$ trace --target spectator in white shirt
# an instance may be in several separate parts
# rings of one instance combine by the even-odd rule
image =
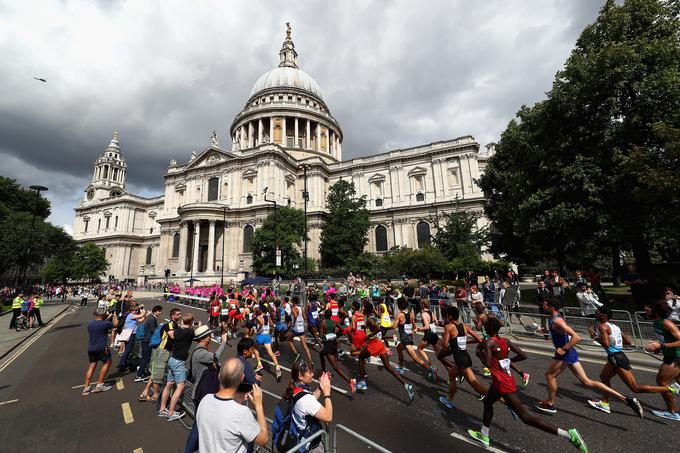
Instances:
[[[676,322],[680,322],[680,297],[674,293],[672,289],[666,286],[665,291],[665,299],[667,303],[671,309],[670,318]]]
[[[599,302],[599,298],[597,294],[591,290],[585,282],[581,282],[578,286],[579,290],[576,295],[578,301],[581,308],[582,315],[585,316],[593,317],[597,308],[603,305],[603,304]]]

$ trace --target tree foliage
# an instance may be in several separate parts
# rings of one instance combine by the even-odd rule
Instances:
[[[304,240],[304,233],[305,227],[303,210],[287,207],[279,207],[276,212],[276,220],[273,212],[268,215],[261,227],[255,230],[251,245],[251,250],[253,254],[253,268],[258,275],[289,275],[293,274],[293,264],[297,265],[299,269],[304,269],[304,261],[300,253],[300,249]],[[276,268],[275,250],[277,241],[282,254],[282,268]]]
[[[371,224],[366,206],[366,196],[356,197],[355,184],[341,179],[331,187],[327,197],[327,203],[328,215],[322,228],[320,251],[322,267],[333,268],[343,267],[362,254],[368,241],[367,234]]]
[[[547,98],[531,107],[523,106],[507,127],[479,183],[489,200],[484,210],[494,224],[492,252],[504,254],[513,261],[529,263],[554,258],[561,264],[586,265],[593,252],[618,257],[619,250],[632,250],[640,268],[645,269],[659,250],[661,238],[665,255],[680,255],[678,246],[680,191],[672,188],[680,172],[678,142],[680,126],[680,26],[677,2],[649,0],[628,0],[620,5],[608,0],[595,23],[584,29],[562,71],[558,73]]]
[[[444,214],[444,221],[436,221],[437,232],[433,238],[433,243],[448,260],[458,259],[464,261],[474,259],[479,260],[480,254],[483,246],[487,245],[488,228],[478,228],[477,223],[481,215],[477,213],[459,210],[457,204],[455,210]]]

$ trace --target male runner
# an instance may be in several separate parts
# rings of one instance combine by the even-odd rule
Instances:
[[[430,305],[428,299],[420,299],[421,313],[421,319],[423,326],[414,328],[417,331],[422,331],[424,335],[417,349],[418,353],[422,356],[429,366],[431,366],[431,362],[425,350],[425,349],[429,344],[433,349],[436,355],[438,354],[440,349],[439,342],[439,337],[437,333],[436,328],[438,322],[435,316],[430,310]]]
[[[630,338],[622,332],[618,326],[610,321],[612,316],[611,310],[603,305],[595,310],[595,316],[599,323],[596,331],[591,329],[590,334],[592,338],[598,341],[607,353],[607,361],[600,374],[600,378],[603,383],[610,387],[611,378],[618,375],[633,393],[668,393],[677,394],[678,390],[671,386],[656,386],[637,384],[629,362],[628,358],[622,350],[624,344],[631,344]],[[600,400],[588,400],[589,404],[595,408],[609,414],[610,410],[609,397],[605,396]]]
[[[413,387],[405,382],[399,373],[397,373],[391,365],[387,356],[387,351],[382,340],[382,336],[378,322],[375,316],[375,310],[372,302],[366,302],[364,308],[364,316],[366,316],[366,326],[368,327],[367,342],[363,347],[358,357],[361,381],[357,383],[356,389],[364,392],[368,389],[365,380],[366,375],[365,368],[366,359],[372,356],[380,358],[386,370],[396,378],[406,389],[409,401],[413,401],[415,394]]]
[[[258,326],[257,331],[256,342],[258,346],[263,346],[268,355],[272,360],[275,365],[276,380],[280,383],[281,377],[281,370],[276,356],[272,350],[271,344],[272,340],[270,332],[271,327],[270,314],[262,311],[259,306],[255,306],[255,311],[256,321]]]
[[[310,295],[310,298],[306,306],[307,328],[314,338],[315,342],[321,347],[323,347],[319,335],[318,331],[318,327],[320,319],[320,312],[318,299],[318,295],[314,293]]]
[[[650,306],[645,307],[645,313],[654,319],[653,328],[658,341],[652,342],[645,347],[646,350],[653,353],[663,353],[663,362],[660,367],[656,377],[657,384],[661,386],[666,386],[680,379],[680,330],[674,322],[670,319],[671,309],[668,305],[665,300],[660,300]],[[677,413],[675,403],[673,397],[670,393],[664,393],[662,396],[667,407],[667,411],[651,411],[655,416],[672,420],[680,421],[680,414]]]
[[[627,397],[600,382],[591,380],[586,374],[579,362],[577,351],[574,347],[581,339],[559,314],[559,301],[555,299],[543,301],[543,307],[550,316],[548,322],[550,335],[555,349],[555,354],[546,373],[548,388],[548,399],[539,402],[535,407],[547,413],[556,413],[555,405],[557,389],[557,377],[567,368],[587,387],[612,396],[626,403],[639,417],[643,417],[643,408],[636,398]]]
[[[406,299],[402,297],[397,302],[400,312],[395,318],[392,329],[397,329],[399,336],[399,341],[397,345],[397,349],[399,366],[394,370],[401,374],[405,373],[403,352],[405,349],[413,361],[428,371],[428,377],[431,377],[436,384],[438,379],[436,370],[416,354],[413,344],[413,323],[415,319],[414,313]]]
[[[566,439],[583,453],[588,453],[587,446],[576,429],[562,430],[530,414],[520,400],[517,394],[517,388],[511,373],[510,366],[512,362],[524,360],[527,358],[523,351],[509,340],[500,337],[498,333],[501,327],[501,323],[497,318],[489,317],[486,322],[485,329],[489,336],[485,347],[486,360],[491,372],[492,384],[483,401],[484,407],[483,423],[480,431],[468,430],[468,434],[474,439],[488,447],[490,443],[489,429],[493,416],[493,404],[502,398],[525,424]],[[515,353],[515,357],[509,358],[509,351]]]
[[[293,321],[287,335],[287,341],[289,346],[295,354],[299,355],[294,343],[294,338],[298,336],[303,349],[307,357],[308,363],[312,363],[311,356],[305,337],[305,326],[303,313],[298,301],[298,296],[293,296],[291,300],[293,305],[291,314]]]
[[[331,365],[342,379],[348,382],[350,387],[350,391],[354,393],[356,389],[356,379],[350,378],[341,370],[337,362],[338,342],[338,336],[342,330],[341,326],[331,318],[330,308],[325,312],[325,319],[321,322],[319,326],[321,330],[320,332],[324,339],[322,351],[319,353],[322,371],[324,374],[326,371],[326,358]]]

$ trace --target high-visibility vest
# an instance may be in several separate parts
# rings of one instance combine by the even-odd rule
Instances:
[[[34,300],[34,307],[36,308],[40,308],[43,304],[44,302],[42,297],[35,297]]]
[[[13,299],[12,306],[11,308],[14,309],[20,309],[22,305],[23,301],[24,300],[20,297],[18,296]]]

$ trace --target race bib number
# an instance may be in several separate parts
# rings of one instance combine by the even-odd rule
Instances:
[[[339,309],[337,308],[332,308],[331,310],[332,316],[337,316],[339,311]]]
[[[510,366],[511,364],[511,360],[508,358],[504,359],[499,360],[499,363],[502,369],[509,375],[511,375]]]
[[[243,308],[239,308],[239,313],[243,313],[244,311],[244,309]]]
[[[464,351],[467,349],[467,337],[465,336],[462,337],[458,335],[457,340],[458,349]]]
[[[375,338],[380,339],[382,339],[382,332],[378,332],[375,336]]]
[[[412,324],[404,324],[403,329],[404,327],[404,333],[407,334],[412,334],[413,331]]]
[[[335,333],[329,333],[325,335],[325,340],[327,341],[331,341],[336,339],[337,338]]]
[[[318,316],[318,311],[312,311],[311,314],[313,319],[318,319],[319,315]]]
[[[229,310],[227,309],[221,309],[221,315],[224,316],[228,316],[229,312]]]
[[[345,318],[344,323],[345,326],[348,327],[350,326],[350,323],[349,318]]]
[[[269,324],[264,324],[262,327],[262,334],[269,334],[270,330],[270,328]]]
[[[365,327],[365,321],[358,321],[356,324],[356,330],[359,331],[363,331]]]
[[[430,323],[432,324],[429,324],[429,329],[432,333],[436,333],[436,325],[434,323]]]

